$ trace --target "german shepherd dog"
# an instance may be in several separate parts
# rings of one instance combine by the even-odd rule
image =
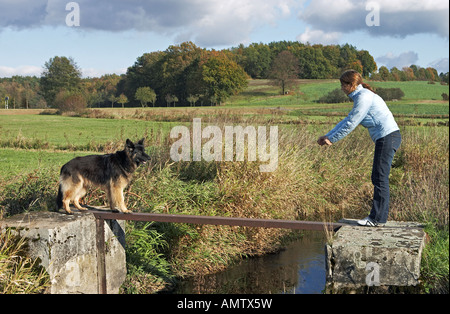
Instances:
[[[129,214],[131,211],[127,209],[124,200],[123,191],[130,181],[133,173],[139,166],[146,163],[150,158],[145,152],[143,139],[135,144],[127,138],[124,150],[113,154],[88,156],[75,158],[62,167],[60,175],[60,182],[57,200],[57,206],[58,210],[62,208],[69,214],[73,214],[69,207],[71,200],[77,209],[83,211],[87,209],[80,206],[79,202],[86,194],[88,186],[95,186],[104,189],[106,192],[111,210]]]

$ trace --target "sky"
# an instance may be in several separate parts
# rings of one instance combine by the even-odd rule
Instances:
[[[439,73],[449,71],[449,2],[445,0],[240,0],[80,0],[76,1],[58,0],[0,0],[0,77],[10,77],[14,75],[41,75],[45,62],[56,56],[72,57],[81,69],[84,77],[96,77],[106,74],[125,74],[128,67],[132,66],[138,57],[147,52],[166,50],[169,46],[192,40],[199,47],[210,49],[224,49],[257,42],[267,43],[284,40],[315,44],[350,44],[360,50],[368,50],[379,66],[403,68],[412,64],[436,68]]]

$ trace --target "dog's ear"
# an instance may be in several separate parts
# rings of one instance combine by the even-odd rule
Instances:
[[[129,150],[133,150],[135,147],[135,146],[133,142],[131,140],[127,139],[126,142],[126,148],[131,149]]]
[[[145,138],[142,138],[138,143],[138,145],[140,145],[144,146],[144,142]]]

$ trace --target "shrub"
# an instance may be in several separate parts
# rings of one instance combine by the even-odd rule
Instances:
[[[340,89],[339,88],[330,92],[326,95],[322,97],[317,101],[320,103],[340,103],[349,102],[350,100],[348,96]]]
[[[56,107],[59,108],[60,113],[68,112],[72,112],[79,113],[83,112],[87,106],[86,100],[85,100],[84,96],[79,93],[62,91],[56,95],[55,102]]]
[[[441,95],[444,101],[448,101],[449,99],[449,95],[446,93],[444,93]]]
[[[406,95],[404,93],[400,88],[377,88],[376,91],[377,94],[386,101],[397,100],[399,100]]]
[[[56,205],[55,201],[58,185],[58,173],[50,170],[37,170],[32,173],[26,174],[9,182],[4,186],[0,186],[0,219],[6,218],[18,214],[30,211],[43,210],[55,210]]]

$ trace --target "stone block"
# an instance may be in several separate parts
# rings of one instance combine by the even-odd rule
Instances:
[[[367,287],[384,287],[386,292],[391,287],[414,287],[419,284],[421,256],[426,240],[426,234],[418,224],[405,222],[389,222],[385,227],[361,227],[356,225],[356,221],[340,221],[349,224],[342,227],[336,234],[332,242],[327,244],[326,249],[327,273],[327,291],[332,293],[353,292],[367,291]]]
[[[96,227],[94,215],[89,213],[77,213],[71,216],[55,212],[34,212],[14,216],[0,222],[0,231],[10,227],[20,236],[28,239],[28,255],[33,258],[39,258],[40,265],[44,267],[50,276],[51,285],[47,292],[54,294],[98,294],[97,261],[96,234]],[[107,282],[107,291],[114,294],[119,292],[119,288],[125,280],[126,272],[124,222],[110,221],[105,221],[106,264]]]

